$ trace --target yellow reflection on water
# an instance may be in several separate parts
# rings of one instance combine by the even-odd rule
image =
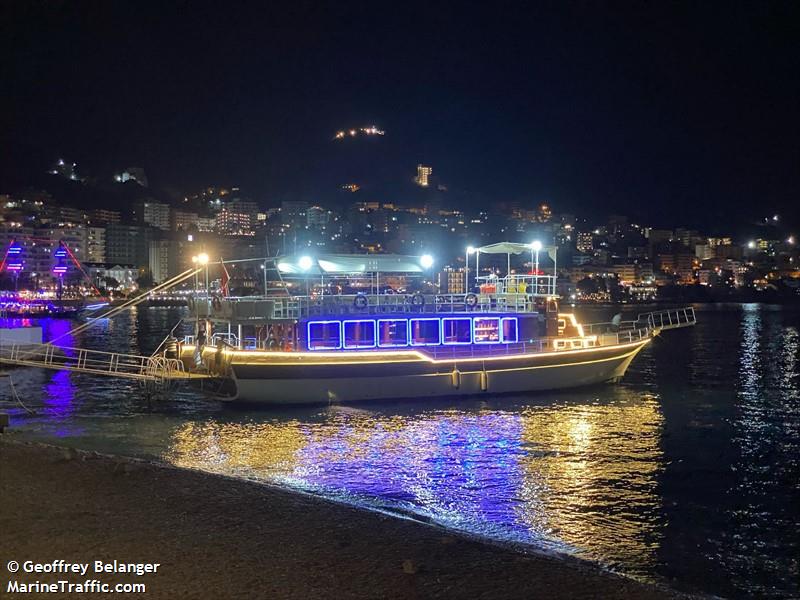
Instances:
[[[165,458],[176,465],[222,473],[282,481],[290,480],[321,489],[343,490],[362,497],[374,497],[416,507],[444,523],[493,536],[506,537],[568,549],[579,554],[642,571],[652,561],[660,539],[660,499],[656,487],[663,459],[659,444],[663,419],[657,398],[623,395],[610,401],[527,404],[508,410],[475,407],[391,414],[354,410],[331,410],[304,421],[295,419],[240,423],[195,422],[182,425],[175,432]]]
[[[660,445],[663,416],[656,398],[645,397],[633,402],[560,407],[556,410],[527,410],[524,416],[522,437],[531,449],[520,462],[524,473],[518,514],[531,528],[572,545],[581,553],[615,564],[646,564],[655,562],[655,554],[661,535],[656,516],[662,504],[657,489],[657,476],[663,468],[663,457]]]

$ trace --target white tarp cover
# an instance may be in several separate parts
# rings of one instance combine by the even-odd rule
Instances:
[[[521,254],[524,252],[531,253],[531,245],[529,244],[506,242],[502,242],[481,247],[477,249],[479,252],[489,254]]]
[[[312,264],[311,268],[304,270],[300,267],[300,256],[281,257],[276,260],[277,269],[282,273],[300,275],[340,274],[342,275],[364,273],[421,273],[425,271],[420,262],[420,257],[401,255],[329,255],[312,256]]]
[[[478,252],[488,254],[511,254],[518,255],[524,253],[532,253],[531,244],[507,242],[502,242],[481,247],[477,249]],[[542,250],[545,251],[551,260],[555,261],[556,255],[556,247],[550,247],[542,246]]]

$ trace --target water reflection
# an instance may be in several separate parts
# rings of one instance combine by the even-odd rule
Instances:
[[[13,369],[13,380],[21,398],[39,414],[31,416],[6,395],[0,398],[0,409],[11,413],[12,427],[21,438],[58,442],[94,450],[168,460],[179,465],[276,482],[382,508],[414,512],[451,527],[570,552],[619,567],[620,571],[649,578],[664,578],[675,586],[731,597],[800,597],[800,362],[800,311],[784,307],[725,305],[701,307],[696,328],[662,335],[639,354],[621,385],[537,395],[524,399],[383,404],[346,408],[242,412],[183,390],[162,404],[148,407],[132,382],[32,369]],[[142,309],[81,332],[70,345],[135,353],[150,353],[182,315],[179,309]],[[50,322],[57,329],[67,323]]]
[[[655,480],[663,459],[658,445],[662,418],[656,398],[646,396],[591,403],[523,404],[510,411],[487,408],[476,410],[447,409],[401,414],[332,409],[313,419],[263,422],[222,423],[212,420],[182,424],[175,432],[165,458],[176,465],[285,483],[354,500],[405,508],[451,527],[567,551],[617,564],[641,564],[636,572],[642,576],[653,561],[660,534],[657,515],[660,503]]]

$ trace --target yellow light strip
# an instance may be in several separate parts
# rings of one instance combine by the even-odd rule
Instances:
[[[365,352],[355,351],[349,351],[336,353],[316,352],[301,352],[232,350],[226,349],[222,352],[238,357],[252,357],[256,356],[271,357],[292,357],[299,360],[288,362],[278,362],[260,363],[238,362],[233,364],[248,365],[295,365],[299,364],[310,365],[327,364],[332,365],[339,364],[343,365],[352,364],[380,364],[391,363],[397,361],[375,361],[353,360],[331,361],[312,361],[317,358],[340,358],[344,356],[363,359],[376,356],[385,357],[413,357],[435,364],[445,364],[471,362],[491,360],[518,360],[544,356],[560,356],[578,354],[584,354],[613,349],[620,349],[644,345],[649,342],[651,338],[636,341],[624,344],[601,346],[579,349],[544,352],[535,352],[512,355],[473,357],[456,357],[445,359],[435,359],[416,350],[406,351],[382,352],[369,351]],[[185,349],[194,349],[194,345],[183,345]],[[208,352],[212,353],[216,351],[208,347]],[[306,357],[312,359],[311,361],[301,360]]]

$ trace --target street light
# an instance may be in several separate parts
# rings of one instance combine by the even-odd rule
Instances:
[[[538,282],[539,260],[539,252],[542,247],[542,243],[538,240],[536,240],[531,243],[532,255],[532,260],[534,263],[534,294],[538,294]]]
[[[309,256],[304,256],[299,259],[298,265],[302,271],[308,271],[313,265],[313,259]]]
[[[313,265],[313,259],[309,256],[306,255],[301,257],[298,261],[298,265],[303,272],[307,272]],[[309,282],[308,277],[305,277],[306,287],[306,295],[310,297],[310,293]]]
[[[464,290],[466,294],[469,289],[468,269],[468,265],[469,255],[475,252],[475,248],[471,245],[466,248],[465,253],[465,286]]]
[[[420,257],[420,264],[423,268],[428,269],[432,267],[434,263],[433,257],[429,254],[425,254]]]

